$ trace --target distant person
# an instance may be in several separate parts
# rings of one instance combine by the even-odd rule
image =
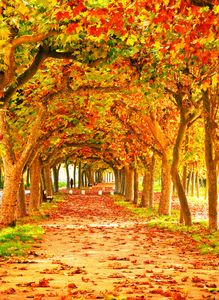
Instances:
[[[73,179],[71,177],[70,182],[70,188],[73,188]]]

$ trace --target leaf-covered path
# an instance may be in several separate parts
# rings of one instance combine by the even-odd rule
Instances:
[[[186,234],[172,233],[155,228],[150,228],[126,210],[114,204],[112,198],[106,194],[99,197],[96,190],[92,190],[89,195],[83,195],[75,194],[66,196],[66,201],[59,204],[59,210],[53,213],[47,221],[42,224],[46,231],[43,241],[35,245],[28,259],[10,260],[6,263],[0,261],[0,300],[43,299],[63,300],[70,299],[114,299],[105,295],[111,295],[120,299],[172,299],[176,300],[191,299],[197,300],[206,299],[219,299],[219,293],[210,291],[219,289],[219,258],[200,255],[196,249],[194,244]]]

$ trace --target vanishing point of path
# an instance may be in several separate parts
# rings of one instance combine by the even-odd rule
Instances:
[[[41,224],[47,230],[42,241],[36,244],[27,259],[11,260],[4,262],[0,262],[0,300],[22,300],[26,299],[45,300],[96,299],[145,299],[171,299],[175,300],[192,299],[196,300],[207,299],[219,299],[219,262],[219,258],[205,255],[200,255],[196,249],[194,244],[186,234],[174,233],[155,228],[151,228],[123,208],[116,206],[110,196],[106,194],[101,196],[97,195],[97,190],[92,189],[87,195],[74,194],[65,196],[66,201],[59,204],[59,210],[52,213],[49,219]]]

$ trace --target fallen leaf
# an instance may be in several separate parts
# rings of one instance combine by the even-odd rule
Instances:
[[[69,283],[68,286],[68,288],[74,289],[78,287],[73,283]]]

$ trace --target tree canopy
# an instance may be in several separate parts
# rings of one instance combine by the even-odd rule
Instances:
[[[7,196],[8,200],[3,200],[3,215],[12,209],[13,213],[5,217],[5,223],[10,223],[13,219],[16,194],[23,171],[30,166],[37,154],[45,162],[62,162],[68,157],[95,157],[108,163],[116,169],[129,165],[134,166],[144,164],[151,157],[151,153],[156,154],[162,161],[163,174],[168,174],[162,184],[163,213],[168,213],[170,208],[170,186],[171,178],[177,190],[186,225],[191,225],[191,217],[182,181],[182,167],[188,164],[201,162],[202,170],[206,168],[208,181],[212,183],[209,192],[209,215],[211,228],[217,228],[216,193],[216,167],[218,159],[218,55],[219,41],[218,37],[219,7],[218,1],[192,1],[180,0],[150,1],[110,0],[100,1],[96,0],[78,1],[57,0],[41,1],[3,0],[0,5],[0,51],[1,151],[5,176],[5,197],[8,188],[12,194],[10,184],[6,181],[17,181],[18,185],[13,188],[13,195]],[[189,134],[189,145],[185,140]]]

